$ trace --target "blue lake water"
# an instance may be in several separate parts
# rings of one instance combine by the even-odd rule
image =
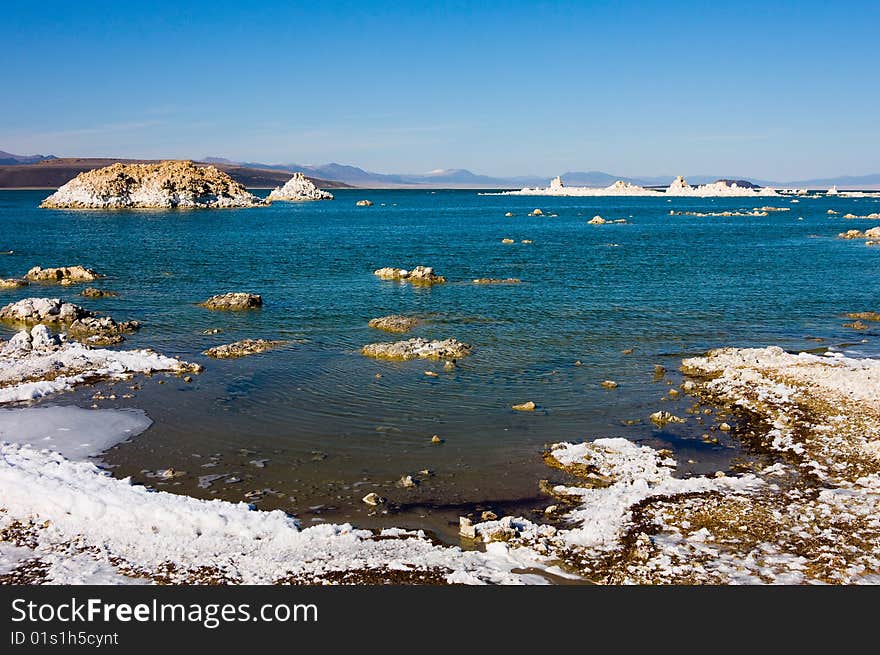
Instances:
[[[657,428],[646,417],[659,408],[682,414],[694,399],[664,400],[682,357],[716,347],[777,345],[794,350],[828,347],[877,356],[880,323],[863,333],[843,327],[845,312],[880,309],[880,248],[835,238],[840,231],[873,227],[880,221],[841,219],[841,214],[880,212],[877,198],[770,199],[560,198],[485,196],[473,191],[343,190],[330,202],[276,205],[248,210],[95,212],[39,210],[44,191],[0,191],[0,252],[0,277],[22,276],[31,266],[87,265],[109,276],[94,285],[120,293],[118,298],[81,299],[78,287],[39,287],[0,292],[2,304],[32,295],[56,296],[121,319],[139,319],[145,326],[121,347],[146,347],[204,364],[206,370],[189,385],[175,378],[145,380],[137,390],[114,384],[117,399],[97,405],[142,408],[156,421],[149,431],[104,456],[114,472],[163,489],[240,501],[257,489],[272,489],[255,497],[260,507],[280,507],[309,521],[349,519],[360,525],[415,525],[440,532],[464,508],[541,507],[538,478],[551,476],[539,457],[546,443],[615,435],[673,448],[684,472],[721,469],[743,452],[725,436],[717,446],[701,441],[710,421]],[[407,336],[455,338],[474,344],[474,352],[451,374],[434,362],[379,363],[358,354],[363,344],[406,338],[367,328],[368,319],[393,313],[417,315],[426,320]],[[289,348],[234,361],[212,361],[199,353],[209,347],[247,337],[292,340]],[[408,267],[430,265],[449,282],[428,288],[377,280],[371,271],[382,266]],[[195,304],[226,290],[261,293],[265,307],[245,313],[209,312]],[[791,208],[762,217],[669,216],[670,211],[748,210],[765,205]],[[95,386],[42,402],[90,406]],[[388,515],[368,508],[359,498],[373,490],[392,500]],[[481,286],[470,282],[476,277],[518,277],[521,285]],[[147,472],[171,466],[185,475],[161,484]],[[509,406],[530,399],[539,406],[534,414],[516,413]],[[394,486],[405,473],[422,482],[415,490]],[[628,224],[587,225],[595,214]],[[670,370],[666,379],[654,379],[655,363]],[[556,217],[526,216],[535,206]],[[374,207],[354,207],[359,198],[371,198]],[[620,384],[612,391],[599,386],[607,378]],[[429,443],[434,433],[445,440],[440,446]]]

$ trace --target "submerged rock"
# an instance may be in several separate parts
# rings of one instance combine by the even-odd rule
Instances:
[[[435,274],[433,267],[417,266],[411,270],[390,267],[386,267],[375,270],[373,274],[383,280],[406,281],[416,284],[437,284],[446,282],[446,277]]]
[[[88,345],[110,345],[119,343],[124,340],[123,334],[139,330],[140,324],[136,321],[124,321],[118,323],[109,316],[99,317],[93,312],[71,303],[62,302],[59,298],[27,298],[0,308],[0,321],[16,324],[29,325],[52,325],[65,327],[69,335],[78,338]]]
[[[95,298],[113,297],[117,297],[118,293],[106,290],[103,290],[92,287],[87,287],[80,292],[80,295],[84,297]]]
[[[0,278],[0,289],[7,289],[18,288],[26,286],[30,283],[27,280],[15,278],[7,278],[9,279]]]
[[[375,318],[369,321],[368,325],[369,327],[395,333],[403,333],[408,331],[420,323],[420,320],[415,318],[401,315],[390,315],[385,317]]]
[[[281,187],[275,188],[268,196],[268,201],[305,201],[332,200],[334,195],[316,187],[312,181],[301,172],[297,172]]]
[[[422,338],[414,338],[404,341],[369,344],[363,347],[362,354],[373,358],[399,360],[424,359],[455,359],[469,355],[472,349],[471,345],[459,341],[454,338],[430,341]]]
[[[847,318],[858,320],[876,321],[880,321],[880,312],[868,311],[864,312],[853,312],[846,314]]]
[[[164,161],[157,164],[126,164],[118,163],[102,168],[81,173],[44,200],[40,206],[44,208],[80,208],[103,209],[143,208],[227,208],[260,206],[268,203],[247,191],[244,186],[213,166],[198,166],[190,161]]]
[[[252,339],[245,339],[239,341],[210,348],[202,353],[207,356],[218,359],[227,359],[238,358],[250,355],[261,353],[286,345],[288,341],[278,340]]]
[[[880,225],[869,229],[863,232],[855,229],[848,230],[838,234],[838,238],[849,239],[880,239]]]
[[[95,280],[104,276],[91,269],[78,265],[68,267],[44,268],[37,266],[33,267],[26,273],[25,278],[30,281],[48,283],[59,283],[64,285]]]
[[[479,278],[473,280],[473,283],[479,285],[506,284],[520,284],[521,280],[517,278]]]
[[[213,310],[237,311],[254,309],[262,307],[262,300],[261,295],[242,292],[232,292],[213,296],[198,305]]]

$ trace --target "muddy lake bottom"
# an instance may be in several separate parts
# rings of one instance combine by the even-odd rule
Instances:
[[[458,516],[485,511],[535,518],[550,502],[539,481],[565,482],[564,474],[543,464],[541,454],[550,443],[619,436],[674,452],[680,476],[726,470],[757,457],[736,439],[736,419],[683,394],[669,398],[683,380],[677,370],[683,358],[717,347],[778,345],[789,350],[833,349],[855,356],[877,356],[878,325],[859,331],[844,327],[846,312],[880,309],[880,249],[835,238],[840,231],[873,227],[875,222],[840,218],[845,213],[864,215],[880,210],[878,199],[815,198],[789,199],[537,198],[482,196],[472,191],[338,191],[333,202],[276,205],[259,209],[188,212],[61,212],[36,209],[43,192],[0,191],[0,252],[0,277],[20,276],[31,267],[82,264],[108,274],[94,286],[119,292],[116,298],[82,299],[78,287],[31,287],[0,292],[0,304],[31,296],[59,297],[120,319],[139,319],[144,325],[121,348],[147,347],[206,366],[191,382],[165,375],[92,385],[21,407],[68,405],[143,409],[154,422],[146,432],[105,452],[99,459],[115,475],[160,490],[284,510],[308,525],[347,522],[363,528],[423,528],[447,543],[458,543]],[[433,361],[383,362],[361,356],[363,344],[411,337],[457,338],[475,346],[451,373]],[[211,360],[201,354],[206,348],[246,337],[289,340],[280,350],[235,360]],[[377,280],[371,271],[384,266],[431,265],[450,281],[424,288]],[[228,291],[262,293],[265,307],[249,313],[210,312],[195,305],[211,295]],[[393,313],[418,316],[423,322],[406,336],[368,329],[368,319]],[[669,216],[669,210],[701,212],[742,211],[767,204],[791,209],[764,217]],[[687,419],[685,423],[656,426],[647,417],[659,409]],[[476,277],[522,278],[520,285],[486,286],[471,284]],[[360,500],[371,491],[389,499],[385,506],[371,507]],[[510,405],[534,400],[536,412],[515,412]],[[595,214],[627,224],[587,225]],[[711,429],[723,420],[735,427],[731,433]],[[369,209],[353,206],[362,196],[375,202]],[[526,216],[535,206],[556,217]],[[615,380],[619,387],[604,390],[602,380]],[[417,486],[398,485],[409,474]],[[0,338],[14,331],[0,326]]]

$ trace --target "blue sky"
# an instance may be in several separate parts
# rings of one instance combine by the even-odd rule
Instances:
[[[0,150],[86,156],[201,157],[208,155],[267,162],[350,163],[381,172],[418,172],[454,166],[497,175],[540,174],[597,169],[623,175],[724,174],[780,179],[880,172],[880,52],[877,48],[878,2],[497,2],[323,2],[4,2],[0,14],[0,39],[4,64],[0,69]]]

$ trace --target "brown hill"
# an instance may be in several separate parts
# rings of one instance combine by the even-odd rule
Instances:
[[[56,189],[82,172],[111,165],[116,162],[125,163],[157,163],[161,160],[146,160],[99,158],[59,158],[32,164],[8,165],[0,165],[0,188],[15,188]],[[210,164],[225,172],[236,181],[249,188],[273,188],[284,185],[292,176],[292,172],[267,169],[252,168],[233,164],[215,164]],[[314,178],[310,178],[318,188],[351,188],[351,185],[336,181]],[[196,162],[197,165],[210,165],[200,162]]]

